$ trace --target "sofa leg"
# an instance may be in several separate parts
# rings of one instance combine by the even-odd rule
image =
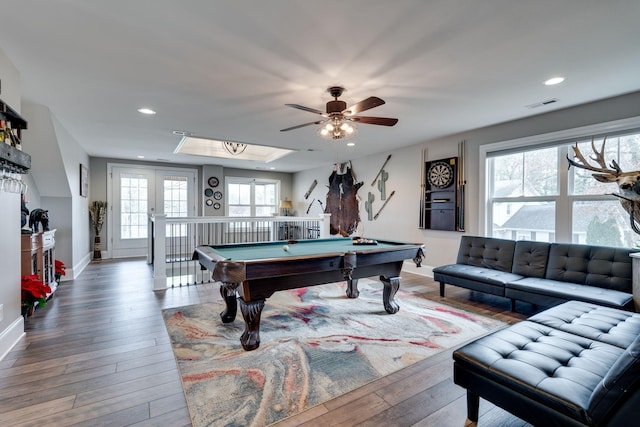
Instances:
[[[445,284],[444,282],[440,282],[440,297],[444,297],[445,295],[444,296],[445,290]]]
[[[515,312],[516,310],[516,301],[515,299],[511,299],[510,302],[510,308],[511,312]]]
[[[479,395],[467,390],[467,417],[471,422],[477,423],[478,419],[479,411]]]

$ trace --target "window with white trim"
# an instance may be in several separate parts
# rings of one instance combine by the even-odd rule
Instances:
[[[228,216],[248,217],[271,216],[278,212],[279,197],[280,191],[280,181],[276,180],[272,180],[245,178],[228,177],[225,179],[226,185]]]
[[[618,198],[611,194],[619,192],[616,183],[601,183],[592,177],[593,171],[568,166],[567,156],[573,157],[572,146],[565,140],[554,144],[547,142],[543,145],[512,148],[487,153],[486,166],[487,198],[486,226],[488,235],[493,237],[551,242],[566,242],[623,247],[635,247],[640,241],[640,236],[632,231],[629,221],[629,215],[622,207]],[[604,154],[607,165],[614,159],[624,171],[640,170],[640,130],[607,136]],[[591,137],[577,139],[579,149],[586,159],[594,156]],[[594,143],[597,150],[601,149],[603,137],[595,137]]]

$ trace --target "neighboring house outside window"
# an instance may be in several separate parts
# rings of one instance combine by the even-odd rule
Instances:
[[[542,147],[529,146],[518,149],[511,149],[493,153],[488,152],[486,161],[487,199],[486,227],[488,236],[510,239],[552,242],[558,241],[587,244],[627,247],[637,246],[640,241],[640,236],[633,232],[629,223],[629,215],[621,206],[618,199],[610,194],[618,191],[616,183],[600,183],[591,176],[594,172],[572,167],[568,168],[567,155],[573,156],[573,149],[566,142],[555,145],[547,143]],[[604,156],[608,164],[615,159],[624,171],[640,170],[640,131],[608,136]],[[590,138],[578,140],[578,146],[585,159],[593,156]],[[595,147],[600,150],[603,138],[595,139]]]

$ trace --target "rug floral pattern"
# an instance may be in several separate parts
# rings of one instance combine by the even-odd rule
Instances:
[[[365,279],[359,282],[360,297],[354,300],[345,296],[346,283],[338,283],[279,292],[267,300],[263,311],[260,332],[261,343],[258,349],[248,352],[242,349],[239,338],[245,326],[240,313],[232,324],[222,324],[219,314],[224,308],[223,302],[194,305],[164,310],[163,314],[178,364],[193,426],[264,426],[336,397],[430,356],[502,326],[501,322],[433,302],[401,290],[395,295],[401,311],[393,315],[386,314],[382,302],[382,284]]]

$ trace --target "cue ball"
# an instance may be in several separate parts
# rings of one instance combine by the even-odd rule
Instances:
[[[288,251],[289,250],[289,246],[288,245],[285,245],[281,248],[285,251]]]

